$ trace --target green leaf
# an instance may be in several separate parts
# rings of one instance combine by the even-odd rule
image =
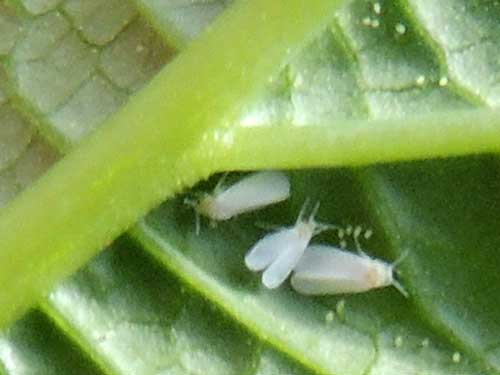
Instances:
[[[185,160],[171,172],[185,184],[218,170],[292,167],[292,201],[218,225],[215,229],[205,226],[199,236],[194,235],[194,214],[182,204],[182,196],[166,202],[138,223],[129,233],[73,277],[56,288],[33,314],[13,325],[0,340],[0,360],[7,375],[37,370],[41,373],[168,374],[311,373],[334,374],[498,374],[498,265],[495,255],[498,244],[498,159],[488,156],[404,163],[366,168],[299,170],[304,167],[350,165],[498,151],[500,117],[494,108],[498,100],[496,39],[498,7],[494,2],[455,2],[349,2],[318,38],[300,40],[301,52],[287,57],[280,74],[255,75],[255,85],[268,85],[259,97],[225,98],[234,105],[213,114],[200,138],[206,142],[184,154]],[[114,118],[118,134],[127,135],[119,119],[149,107],[150,85],[128,103],[126,97],[144,84],[173,52],[160,41],[159,34],[174,48],[183,48],[226,3],[222,2],[163,6],[156,1],[110,2],[92,1],[23,1],[24,10],[0,5],[0,29],[13,30],[3,42],[5,86],[0,82],[0,105],[12,125],[0,159],[11,176],[34,138],[44,144],[25,165],[35,166],[23,186],[11,179],[0,186],[9,188],[6,201],[44,170],[48,163],[34,164],[38,160],[55,160],[47,139],[64,152],[123,104],[122,112]],[[277,291],[264,290],[257,276],[245,269],[242,259],[248,248],[265,233],[254,223],[292,224],[306,196],[321,201],[320,220],[375,228],[374,238],[363,243],[369,254],[391,261],[406,251],[410,254],[401,267],[401,279],[411,296],[407,300],[390,288],[352,296],[305,298],[285,286]],[[114,217],[91,214],[73,222],[65,219],[55,240],[71,244],[73,260],[60,257],[52,275],[34,289],[36,294],[83,262],[90,253],[80,244],[101,243],[96,234],[82,231],[82,224],[92,219],[94,231],[111,231],[118,220],[135,218],[137,193],[127,189]],[[112,142],[103,141],[109,122],[77,151],[82,161],[108,162],[114,151]],[[13,258],[29,271],[50,264],[49,252],[36,237],[38,259],[17,253]],[[6,209],[3,222],[37,213],[26,195]],[[66,189],[86,205],[99,194],[75,183]],[[47,342],[54,350],[47,354],[45,341],[28,340],[28,332],[55,332]],[[100,156],[84,148],[99,142],[111,148]],[[160,50],[151,60],[138,57],[143,50]],[[135,7],[159,30],[157,35],[137,13]],[[16,270],[6,263],[1,274],[9,278]],[[144,174],[132,172],[129,180],[147,181]],[[240,119],[231,123],[221,115],[224,110]],[[197,188],[210,191],[218,176]],[[75,167],[75,155],[65,159],[68,171]],[[317,240],[334,243],[338,240],[327,233]],[[226,43],[213,48],[213,53],[226,53]],[[187,82],[173,77],[168,89]],[[193,113],[191,103],[183,120],[188,124]],[[151,152],[136,143],[137,156]],[[39,196],[40,184],[32,189],[32,200]],[[62,200],[58,194],[53,201],[69,204],[75,199]],[[182,52],[174,63],[180,66],[185,56]],[[39,281],[38,272],[24,280]],[[50,158],[36,158],[48,149]],[[17,209],[24,198],[26,212]],[[11,290],[26,292],[26,284]],[[199,113],[208,108],[202,100]],[[109,194],[123,188],[111,186]],[[192,64],[191,72],[204,67]],[[21,240],[11,242],[23,249]],[[67,80],[52,80],[62,74]]]
[[[192,215],[179,201],[166,204],[148,216],[135,232],[136,240],[150,251],[173,272],[248,328],[257,336],[286,352],[289,356],[320,373],[346,374],[399,372],[448,373],[477,373],[495,364],[482,349],[490,347],[498,329],[494,320],[488,286],[498,282],[494,266],[490,275],[473,273],[464,283],[462,274],[455,272],[439,272],[450,267],[450,256],[462,267],[478,259],[463,257],[468,245],[451,241],[442,245],[442,238],[414,234],[421,229],[414,211],[403,205],[411,194],[387,196],[379,183],[387,184],[393,189],[398,189],[398,185],[384,177],[393,169],[378,168],[354,172],[330,170],[292,173],[292,186],[296,187],[295,196],[288,206],[267,211],[267,216],[256,214],[219,226],[214,230],[207,226],[198,237],[194,232]],[[410,290],[411,298],[406,300],[395,290],[387,289],[353,296],[304,298],[286,287],[278,291],[267,291],[260,284],[260,279],[248,273],[242,262],[244,254],[255,241],[263,235],[263,231],[255,227],[255,222],[263,216],[275,223],[293,223],[306,195],[322,202],[319,218],[323,221],[346,224],[356,222],[375,228],[375,239],[365,245],[371,255],[390,260],[408,250],[410,255],[402,267],[404,285]],[[412,174],[417,171],[431,178],[434,165],[427,163],[403,165],[394,173],[403,182],[410,180],[409,189],[432,189],[436,182],[417,184]],[[477,163],[460,160],[438,175],[441,182],[452,174],[454,168],[469,169]],[[483,286],[487,294],[484,298],[470,298],[471,291],[463,287],[466,283]],[[428,194],[417,199],[420,209],[433,211],[436,204]],[[480,333],[485,326],[492,330],[491,339]],[[317,241],[336,242],[331,235],[323,237]],[[460,364],[452,362],[455,352],[460,354]],[[485,205],[498,201],[498,192]],[[473,311],[475,324],[466,319]],[[450,255],[436,257],[437,250]],[[478,332],[473,341],[469,331]],[[471,191],[464,189],[462,195]],[[456,198],[465,198],[457,193]],[[468,225],[466,220],[459,225]],[[440,275],[435,277],[431,270]]]
[[[308,12],[297,18],[303,8],[303,3],[277,2],[241,2],[221,17],[213,28],[170,64],[101,127],[58,163],[29,190],[22,194],[8,206],[0,217],[0,242],[5,251],[0,254],[0,264],[10,264],[0,274],[0,282],[4,290],[0,296],[0,304],[6,306],[0,313],[0,322],[7,322],[29,306],[37,296],[47,292],[54,282],[71,273],[163,199],[211,172],[213,166],[200,151],[204,146],[203,137],[207,129],[233,122],[241,106],[263,85],[264,78],[277,69],[276,64],[318,32],[331,16],[335,8],[329,1],[321,0],[308,8]],[[90,71],[95,52],[78,39],[76,34],[69,35],[70,43],[47,61],[37,59],[42,53],[34,47],[43,46],[42,41],[37,41],[40,31],[55,24],[63,31],[67,25],[56,12],[51,19],[37,22],[27,33],[34,32],[33,48],[27,48],[27,62],[10,66],[16,89],[25,93],[29,101],[41,112],[53,111],[69,90],[75,89]],[[70,81],[57,82],[54,93],[42,95],[35,90],[45,90],[44,81],[32,83],[30,75],[53,82],[59,69],[67,72]],[[256,26],[257,19],[263,26],[250,40],[244,30]],[[72,56],[57,66],[51,60],[59,54]],[[220,54],[211,52],[224,43],[228,44]],[[51,47],[58,38],[50,38],[45,41]],[[51,207],[50,212],[39,206],[38,201]],[[40,262],[25,262],[43,254]],[[242,31],[228,35],[239,26]],[[200,65],[201,56],[210,56]],[[63,84],[63,94],[57,89]]]

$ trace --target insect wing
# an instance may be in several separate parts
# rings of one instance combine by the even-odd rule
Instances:
[[[282,201],[288,198],[290,194],[290,185],[287,176],[283,173],[275,171],[263,171],[249,175],[215,196],[215,204],[214,219],[225,220],[242,213],[258,209],[268,205]]]
[[[245,263],[248,269],[255,271],[261,271],[267,267],[277,259],[281,252],[285,251],[288,243],[296,238],[296,237],[292,228],[285,228],[276,232],[268,234],[256,243],[249,251],[245,257]]]
[[[291,279],[291,285],[299,293],[309,295],[355,293],[366,291],[373,288],[373,277],[375,276],[373,270],[372,259],[341,250],[333,247],[321,245],[309,246],[295,268],[294,273]]]
[[[304,252],[309,242],[309,238],[304,238],[300,236],[297,230],[292,229],[289,231],[293,234],[283,242],[281,246],[281,250],[279,254],[269,267],[265,270],[262,276],[262,282],[266,288],[272,289],[281,285],[286,279],[298,263]]]

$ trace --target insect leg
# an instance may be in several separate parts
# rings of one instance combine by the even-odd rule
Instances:
[[[392,263],[392,267],[394,268],[398,266],[409,254],[409,249],[407,249]]]
[[[358,226],[355,227],[353,233],[353,238],[355,243],[356,249],[359,255],[366,258],[369,258],[369,256],[362,250],[359,238],[362,232],[362,227],[358,225]]]
[[[307,197],[304,202],[302,206],[296,221],[296,225],[297,224],[303,221],[303,218],[308,205],[309,205],[309,198]]]
[[[225,181],[226,180],[229,173],[230,172],[224,172],[222,176],[220,178],[213,190],[213,193],[216,194],[222,190],[222,187]]]
[[[392,285],[406,298],[410,297],[409,296],[408,292],[406,290],[399,281],[398,281],[394,279],[392,282]]]

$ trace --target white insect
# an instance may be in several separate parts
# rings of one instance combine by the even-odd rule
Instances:
[[[402,261],[406,254],[403,255],[391,264],[381,260],[372,258],[365,254],[358,245],[357,237],[359,236],[361,227],[355,231],[355,239],[359,254],[355,254],[332,246],[324,245],[312,245],[308,247],[294,269],[290,284],[297,292],[307,295],[315,295],[357,293],[387,286],[393,286],[407,298],[407,292],[398,281],[394,279],[394,268]]]
[[[262,277],[262,282],[264,286],[270,289],[276,288],[283,283],[298,263],[313,236],[327,229],[335,227],[318,223],[313,219],[320,205],[316,205],[308,219],[304,220],[304,212],[306,205],[305,203],[294,226],[282,228],[265,236],[254,245],[249,251],[245,257],[245,263],[248,268],[253,271],[259,271],[264,270]]]
[[[245,177],[236,183],[226,188],[222,187],[225,175],[220,180],[212,193],[203,193],[201,199],[193,200],[186,199],[185,203],[194,207],[196,214],[196,232],[199,233],[199,214],[207,217],[213,221],[220,221],[227,220],[240,214],[262,208],[266,206],[286,200],[290,194],[290,184],[288,178],[284,173],[276,171],[263,171],[253,173]]]

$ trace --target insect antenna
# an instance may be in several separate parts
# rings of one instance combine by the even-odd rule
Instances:
[[[337,230],[340,228],[337,226],[332,224],[328,224],[315,221],[315,217],[318,211],[320,206],[320,202],[318,201],[317,201],[312,210],[309,216],[308,221],[309,224],[314,224],[314,235],[316,235],[324,231],[331,230]]]
[[[391,264],[392,268],[395,268],[405,260],[409,254],[409,250],[407,249]]]
[[[310,222],[314,222],[314,218],[316,215],[318,211],[320,206],[320,202],[318,200],[314,206],[309,217],[308,221]]]
[[[405,298],[409,298],[409,295],[405,288],[404,288],[400,282],[394,279],[392,280],[392,284]]]
[[[302,206],[296,221],[296,225],[297,224],[303,221],[303,218],[305,214],[305,212],[309,204],[310,199],[307,197],[304,202]]]
[[[222,189],[222,187],[226,180],[229,173],[230,172],[224,172],[222,176],[221,176],[213,190],[214,195],[215,194],[219,193]]]
[[[407,248],[390,266],[398,275],[399,273],[397,269],[396,269],[399,264],[401,264],[409,254],[409,250]],[[406,290],[398,280],[394,279],[392,281],[392,285],[406,298],[410,297],[409,296],[408,292]]]

